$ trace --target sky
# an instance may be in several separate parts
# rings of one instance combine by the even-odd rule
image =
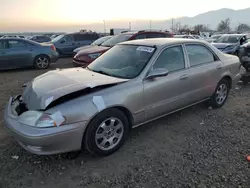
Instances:
[[[139,19],[148,20],[166,20],[175,17],[187,16],[191,17],[201,13],[222,8],[229,8],[237,10],[246,8],[250,6],[249,0],[240,0],[240,4],[234,1],[224,0],[213,1],[189,0],[190,1],[182,0],[175,1],[159,0],[79,0],[0,0],[0,32],[33,30],[32,31],[44,29],[45,26],[48,30],[62,27],[67,25],[72,26],[86,25],[94,23],[103,23],[103,19],[107,24],[109,21],[120,20],[141,20]]]

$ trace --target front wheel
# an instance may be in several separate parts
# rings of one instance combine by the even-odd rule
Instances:
[[[218,84],[214,93],[211,97],[209,101],[208,100],[208,104],[214,108],[219,108],[223,106],[226,101],[228,97],[229,91],[230,90],[229,83],[226,79],[222,79]]]
[[[122,146],[129,134],[129,123],[127,118],[123,112],[117,109],[110,109],[105,111],[104,111],[97,115],[90,123],[87,128],[83,142],[85,143],[83,143],[86,148],[92,155],[97,156],[106,156],[113,153],[119,149]]]

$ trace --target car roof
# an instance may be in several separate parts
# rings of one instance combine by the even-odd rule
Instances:
[[[205,44],[206,42],[199,40],[193,39],[175,38],[154,38],[150,39],[147,39],[133,40],[120,43],[118,44],[134,45],[151,46],[161,47],[163,46],[177,44],[185,43],[189,43],[191,42]]]
[[[134,31],[122,32],[121,35],[133,35],[137,34],[150,33],[166,33],[167,35],[167,32],[161,31],[153,31],[147,30],[143,30],[141,31]]]
[[[247,34],[223,34],[223,36],[245,36],[249,34]]]

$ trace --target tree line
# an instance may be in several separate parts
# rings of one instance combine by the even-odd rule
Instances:
[[[181,27],[180,23],[176,23],[173,27],[172,29],[175,33],[177,31],[184,32],[188,32],[192,31],[199,32],[205,32],[212,31],[209,27],[209,26],[202,24],[198,24],[192,27],[191,27],[188,25],[182,25]],[[227,19],[223,20],[222,19],[218,25],[216,30],[219,32],[227,33],[231,31],[232,31],[231,25],[231,21],[228,17]],[[237,27],[233,30],[240,33],[248,31],[250,31],[250,25],[243,23],[239,23]]]

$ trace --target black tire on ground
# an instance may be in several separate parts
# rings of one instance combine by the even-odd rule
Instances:
[[[246,85],[249,83],[249,77],[244,76],[241,78],[241,80],[245,86]]]
[[[62,56],[62,52],[58,49],[56,49],[57,52],[60,58]]]
[[[222,79],[218,84],[213,94],[210,99],[209,99],[207,104],[213,108],[218,108],[222,107],[225,103],[228,97],[230,89],[230,85],[228,80],[226,79]],[[225,99],[223,96],[223,100],[218,100],[218,95],[219,97],[218,93],[222,90],[224,91],[225,90],[221,88],[226,88],[225,97]]]
[[[37,69],[47,69],[50,65],[50,58],[48,56],[44,55],[39,55],[35,57],[34,62],[34,67]]]
[[[123,112],[117,109],[107,109],[96,116],[89,124],[85,132],[85,134],[83,138],[83,147],[89,151],[92,155],[97,156],[106,156],[111,154],[118,150],[124,143],[126,140],[129,134],[130,130],[129,122],[127,118]],[[121,134],[120,140],[118,140],[116,144],[113,148],[106,150],[102,149],[97,145],[96,138],[97,131],[101,130],[99,126],[106,120],[110,118],[114,118],[119,119],[123,126],[123,134]],[[103,130],[103,132],[107,132],[105,131]],[[105,140],[101,140],[101,142],[103,141]],[[109,126],[112,124],[108,125]]]

